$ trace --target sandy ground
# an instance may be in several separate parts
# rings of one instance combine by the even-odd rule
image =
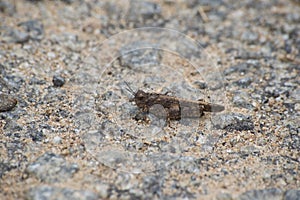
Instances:
[[[181,1],[112,1],[80,0],[26,1],[0,0],[0,199],[225,199],[300,199],[300,86],[300,1],[218,1],[195,0]],[[203,116],[194,118],[182,115],[181,119],[168,121],[155,115],[159,109],[164,117],[169,112],[159,105],[152,107],[154,114],[145,114],[130,100],[138,89],[149,93],[166,94],[195,102],[200,99],[206,102],[223,105],[226,109],[221,112],[205,112]]]

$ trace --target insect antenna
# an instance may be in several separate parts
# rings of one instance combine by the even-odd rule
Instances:
[[[136,92],[132,91],[134,90],[132,89],[127,81],[125,81],[123,82],[127,85],[126,90],[132,94],[134,96]]]

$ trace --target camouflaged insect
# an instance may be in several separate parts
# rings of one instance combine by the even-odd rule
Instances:
[[[147,113],[151,113],[158,117],[162,118],[165,117],[169,120],[179,120],[183,118],[198,118],[202,116],[204,112],[220,112],[224,110],[224,106],[216,104],[208,103],[204,101],[200,100],[196,101],[192,100],[188,100],[172,96],[166,94],[150,93],[139,90],[134,93],[132,89],[129,90],[134,96],[130,101],[135,103],[143,112]]]

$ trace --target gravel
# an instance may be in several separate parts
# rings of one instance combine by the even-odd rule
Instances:
[[[7,163],[0,163],[0,178],[2,178],[2,177],[6,172],[10,171],[13,167],[11,166]]]
[[[1,33],[2,31],[1,37],[2,35],[2,41],[5,42],[21,43],[25,43],[29,41],[30,37],[29,34],[23,31],[20,31],[16,29],[12,29],[7,27],[0,27],[2,29]]]
[[[56,199],[60,199],[64,200],[65,199],[88,200],[95,200],[99,198],[98,195],[93,192],[84,190],[79,190],[68,188],[62,188],[51,186],[41,185],[43,186],[34,187],[27,193],[26,198],[36,200],[47,199],[52,200]]]
[[[161,56],[162,58],[161,53],[159,49],[159,45],[144,42],[140,41],[142,42],[135,42],[121,48],[120,53],[121,54],[120,61],[121,66],[129,67],[136,70],[144,66],[151,66],[160,64]]]
[[[242,115],[244,114],[234,113],[226,113],[224,114],[220,114],[214,117],[213,119],[213,123],[216,128],[228,130],[240,130],[238,131],[247,130],[253,130],[254,126],[253,122],[250,116]]]
[[[289,190],[285,193],[284,198],[286,200],[294,200],[299,199],[300,194],[300,190]]]
[[[14,5],[8,2],[2,2],[1,0],[0,5],[0,12],[1,12],[5,13],[9,15],[13,15],[15,13],[15,9]]]
[[[129,9],[127,18],[129,23],[134,23],[134,24],[136,27],[147,24],[153,23],[152,19],[158,19],[162,11],[160,6],[159,4],[148,1],[144,1],[132,0],[130,2],[130,9]]]
[[[250,95],[248,93],[244,92],[243,92],[238,91],[234,92],[234,95],[232,99],[233,104],[238,107],[249,109],[254,109],[254,107],[252,103],[251,104],[251,99],[252,99]]]
[[[129,0],[125,1],[107,0],[100,1],[76,0],[49,1],[35,0],[10,1],[0,0],[0,39],[0,199],[300,199],[299,187],[300,141],[300,90],[299,86],[300,62],[300,4],[297,0],[259,1],[250,0],[244,1],[197,0],[179,1],[169,0],[159,1],[149,0],[145,1]],[[148,92],[166,94],[180,98],[216,103],[224,106],[225,110],[221,112],[206,112],[199,118],[186,118],[179,121],[160,119],[151,114],[144,113],[130,100],[138,89]]]
[[[240,200],[255,200],[253,199],[260,200],[270,199],[278,200],[282,199],[283,194],[281,190],[274,188],[270,188],[272,189],[259,190],[255,190],[249,191],[245,193],[240,196],[239,197]]]
[[[79,167],[75,164],[68,164],[63,157],[60,156],[52,153],[45,153],[45,154],[41,156],[34,162],[29,164],[26,170],[29,174],[31,174],[35,176],[43,182],[49,182],[49,183],[65,181],[67,179],[72,177],[79,169]]]

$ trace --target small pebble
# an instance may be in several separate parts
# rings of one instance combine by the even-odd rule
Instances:
[[[16,105],[17,104],[17,100],[14,98],[8,95],[4,94],[0,94],[0,112],[4,112],[12,110]]]
[[[249,146],[243,146],[240,151],[241,155],[247,157],[245,156],[254,155],[256,156],[260,154],[260,150],[256,147],[252,145],[247,145]]]
[[[28,34],[28,33],[21,31],[17,30],[13,30],[13,31],[11,35],[11,41],[17,43],[23,43],[27,42],[30,38]]]
[[[237,85],[242,87],[246,87],[250,85],[252,81],[252,78],[250,77],[245,77],[241,79],[239,79],[236,83]]]
[[[58,144],[60,144],[62,139],[60,138],[62,137],[56,136],[53,138],[53,143]]]
[[[56,56],[57,55],[53,52],[48,52],[47,55],[49,59],[54,59]]]
[[[55,87],[62,87],[65,83],[65,78],[62,77],[58,75],[54,75],[56,76],[53,76],[53,83]]]
[[[41,40],[43,38],[44,34],[44,27],[42,23],[38,20],[28,20],[30,21],[25,21],[20,23],[19,26],[21,26],[28,34],[30,38],[30,39],[35,40]]]
[[[207,83],[199,81],[195,81],[194,84],[200,89],[206,89],[207,87]]]

